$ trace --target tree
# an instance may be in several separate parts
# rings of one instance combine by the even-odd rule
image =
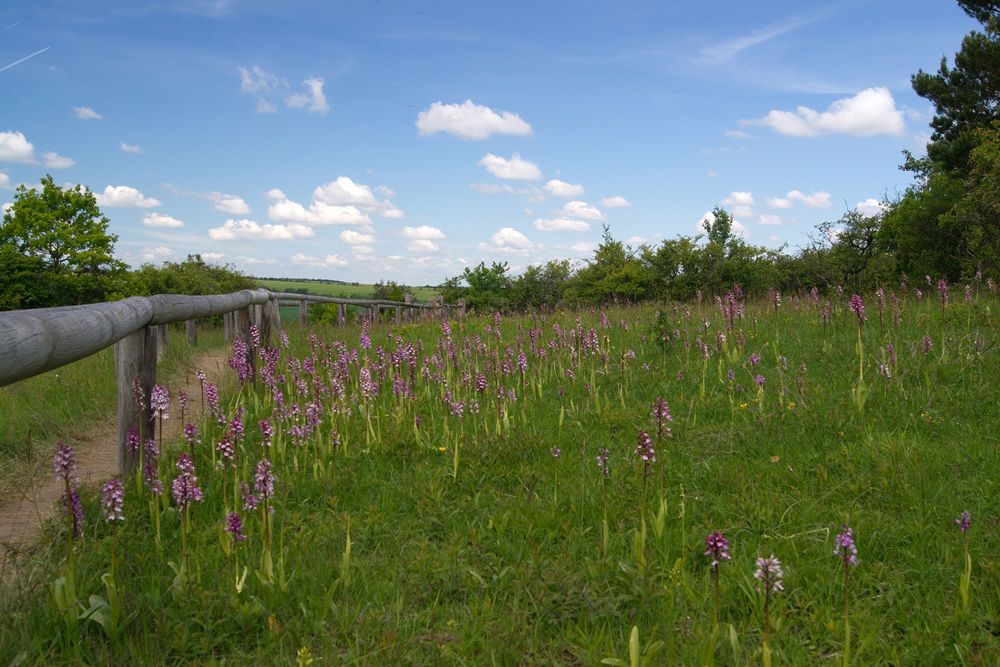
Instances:
[[[507,262],[493,262],[489,268],[484,262],[480,262],[475,268],[465,267],[463,274],[463,279],[469,287],[465,295],[467,306],[474,309],[491,310],[498,310],[504,308],[508,302],[508,291],[512,282],[507,273],[509,267]]]
[[[540,308],[544,306],[553,306],[561,300],[563,290],[572,273],[570,262],[565,260],[551,260],[543,265],[531,265],[519,276],[512,281],[510,293],[510,305],[517,309]]]
[[[576,273],[567,289],[567,293],[572,299],[594,303],[603,303],[624,301],[635,302],[643,298],[651,281],[650,273],[637,256],[638,251],[613,238],[608,225],[604,225],[602,241],[595,251],[593,259]]]
[[[730,238],[732,233],[733,220],[731,216],[725,209],[720,206],[716,206],[713,210],[711,215],[712,219],[703,221],[709,243],[721,245],[725,245]]]
[[[41,187],[19,186],[13,203],[4,215],[0,230],[0,268],[5,269],[0,279],[0,292],[21,295],[16,301],[12,299],[2,305],[21,308],[66,305],[104,300],[115,288],[115,282],[125,273],[126,265],[113,257],[117,236],[108,232],[108,219],[103,216],[91,191],[81,186],[61,188],[48,175],[41,179]],[[36,284],[25,284],[26,269],[37,272],[30,280]]]

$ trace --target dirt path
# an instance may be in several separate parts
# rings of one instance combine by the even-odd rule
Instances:
[[[0,579],[9,574],[19,557],[30,553],[43,523],[55,515],[63,489],[46,464],[28,483],[23,495],[9,498],[0,505]],[[84,485],[97,485],[117,474],[117,417],[113,415],[67,442],[73,446],[77,457],[79,480]],[[228,358],[228,349],[221,348],[194,358],[186,366],[167,377],[165,383],[171,394],[171,407],[168,413],[172,418],[163,421],[163,437],[168,440],[177,436],[184,425],[179,420],[180,410],[176,397],[177,390],[184,389],[189,395],[188,414],[192,419],[198,417],[201,405],[198,384],[193,374],[198,370],[203,370],[211,382],[218,383]]]

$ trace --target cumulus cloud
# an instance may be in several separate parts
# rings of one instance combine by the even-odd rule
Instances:
[[[342,230],[339,236],[340,240],[349,245],[369,245],[375,241],[374,235],[360,232],[353,230]]]
[[[315,200],[334,205],[374,206],[376,202],[375,197],[371,189],[366,185],[356,183],[348,177],[340,176],[335,180],[314,189],[313,196]]]
[[[3,172],[0,172],[0,189],[13,189],[13,185],[11,183],[9,175]]]
[[[594,251],[596,247],[593,243],[589,242],[581,242],[583,241],[572,244],[569,248],[573,251],[579,253],[583,253],[588,254]]]
[[[138,190],[129,186],[114,186],[108,185],[102,194],[96,195],[96,199],[99,206],[106,207],[127,207],[150,208],[158,206],[162,203],[154,198],[145,196]]]
[[[225,253],[211,252],[206,252],[204,253],[200,253],[201,258],[208,262],[217,262],[221,260],[225,257]]]
[[[370,217],[353,205],[341,206],[333,205],[320,201],[313,201],[307,210],[302,204],[288,199],[280,189],[272,189],[267,196],[272,200],[272,204],[268,207],[268,217],[273,220],[302,223],[312,225],[371,225]]]
[[[324,81],[323,77],[311,77],[302,82],[306,92],[292,94],[284,99],[286,104],[289,108],[300,108],[305,110],[310,113],[326,113],[329,109],[329,105],[323,91]]]
[[[504,227],[491,236],[489,241],[480,243],[477,248],[482,251],[503,254],[510,254],[525,255],[537,248],[524,234],[510,227]]]
[[[297,253],[291,257],[291,261],[295,264],[301,264],[317,268],[321,268],[344,267],[350,264],[349,260],[342,258],[338,255],[329,254],[322,258],[318,258],[301,253]]]
[[[13,131],[0,132],[0,162],[13,162],[30,164],[34,163],[34,147],[21,132]]]
[[[789,198],[778,197],[780,198],[767,198],[766,201],[768,207],[774,209],[785,209],[792,208],[794,204]]]
[[[602,221],[606,219],[605,214],[595,207],[583,201],[577,200],[573,200],[565,204],[560,212],[566,217],[575,218],[581,218],[589,220]]]
[[[537,165],[529,161],[522,159],[518,153],[514,153],[510,159],[505,158],[488,153],[478,163],[498,178],[509,180],[540,180],[543,176]]]
[[[749,218],[753,215],[753,211],[752,207],[748,206],[733,206],[731,210],[732,215],[735,217]]]
[[[536,219],[533,224],[538,229],[542,231],[589,231],[590,225],[584,221],[566,218],[555,218],[553,219]]]
[[[874,198],[870,198],[857,203],[855,207],[861,214],[867,217],[873,217],[878,215],[885,211],[886,207],[884,203]]]
[[[119,143],[121,152],[135,154],[141,154],[143,151],[141,147],[137,145],[131,145],[123,141]]]
[[[238,256],[237,259],[240,263],[247,265],[278,265],[279,263],[277,260],[269,258],[265,259],[246,256]]]
[[[602,198],[600,204],[605,208],[626,208],[631,206],[631,203],[624,197],[620,195]]]
[[[490,107],[477,104],[468,99],[460,104],[445,104],[440,101],[434,103],[427,109],[419,113],[416,122],[419,135],[426,135],[444,132],[466,139],[483,140],[495,134],[523,136],[531,136],[532,127],[516,113],[505,111],[496,112]]]
[[[579,184],[572,184],[556,179],[551,179],[545,185],[543,189],[552,196],[567,198],[579,197],[585,193],[585,189],[583,185]]]
[[[740,121],[745,125],[760,125],[770,127],[775,131],[786,136],[805,137],[836,133],[864,137],[882,134],[900,136],[905,133],[905,124],[902,112],[897,108],[889,89],[882,87],[864,89],[852,97],[844,98],[834,101],[827,110],[822,112],[803,106],[798,107],[794,112],[777,110],[772,110],[763,118]]]
[[[797,190],[794,190],[787,193],[786,198],[789,200],[799,201],[809,208],[828,208],[832,205],[830,193],[823,191],[817,191],[807,195]]]
[[[140,256],[143,261],[151,262],[174,255],[174,251],[166,246],[157,246],[153,247],[145,247]]]
[[[312,228],[306,225],[295,223],[284,225],[261,224],[249,219],[231,219],[226,221],[222,227],[209,229],[209,236],[214,240],[222,241],[243,240],[289,240],[314,237],[315,233]]]
[[[751,191],[732,191],[729,196],[722,200],[722,204],[728,206],[754,206],[755,201]]]
[[[416,239],[407,243],[406,248],[409,252],[435,252],[439,250],[439,246],[434,241],[427,239]]]
[[[427,225],[422,225],[415,227],[407,226],[403,228],[402,235],[406,238],[412,240],[440,240],[446,238],[443,231],[435,227]]]
[[[60,169],[72,167],[75,163],[75,160],[58,154],[52,151],[45,151],[42,156],[43,165],[48,168],[56,169]]]
[[[761,214],[758,219],[759,223],[763,225],[780,225],[784,224],[784,220],[780,216],[773,214]]]
[[[98,120],[103,119],[103,116],[95,111],[90,106],[75,106],[73,109],[73,113],[77,118],[87,120]]]
[[[235,195],[222,193],[217,191],[212,191],[204,197],[213,202],[213,208],[222,212],[233,215],[248,215],[251,211],[249,205],[240,197]]]
[[[147,226],[155,227],[174,228],[178,228],[183,227],[183,221],[168,215],[153,212],[145,215],[142,219],[142,223]]]

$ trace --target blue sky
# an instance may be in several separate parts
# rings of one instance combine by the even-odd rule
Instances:
[[[12,201],[15,186],[51,173],[60,184],[82,184],[94,191],[118,238],[117,253],[132,265],[181,259],[191,252],[257,275],[434,284],[480,261],[508,261],[513,271],[554,258],[589,258],[607,223],[615,237],[634,245],[697,232],[700,219],[717,204],[732,212],[748,242],[771,247],[804,245],[816,226],[860,205],[865,211],[909,185],[909,175],[899,170],[902,149],[923,152],[932,108],[910,89],[910,75],[952,56],[974,24],[952,1],[850,0],[836,3],[687,1],[636,3],[578,2],[243,2],[239,0],[81,3],[13,0],[0,10],[0,203]]]

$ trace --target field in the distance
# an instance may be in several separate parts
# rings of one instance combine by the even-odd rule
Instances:
[[[335,297],[356,298],[367,298],[371,297],[374,285],[370,284],[334,281],[304,280],[282,280],[261,278],[256,280],[260,286],[273,291],[282,292],[306,290],[310,294]],[[440,292],[434,287],[421,286],[409,288],[415,300],[419,302],[428,301],[433,296]]]
[[[290,344],[256,354],[258,378],[224,400],[191,438],[146,449],[152,466],[143,477],[125,479],[124,522],[107,522],[98,490],[84,489],[82,537],[69,541],[68,523],[51,528],[41,549],[0,596],[0,664],[321,664],[592,665],[645,653],[648,665],[759,664],[766,636],[775,666],[839,664],[882,664],[1000,664],[1000,526],[997,519],[1000,419],[997,296],[970,290],[968,302],[956,288],[951,301],[905,291],[849,307],[847,294],[745,303],[734,297],[721,302],[503,317],[357,327],[290,329]],[[766,598],[754,576],[758,560],[773,553],[783,563],[783,589]],[[729,543],[715,558],[706,557],[706,538],[718,531]],[[68,573],[75,573],[75,596],[67,602]],[[971,520],[967,534],[955,522],[966,510]]]

